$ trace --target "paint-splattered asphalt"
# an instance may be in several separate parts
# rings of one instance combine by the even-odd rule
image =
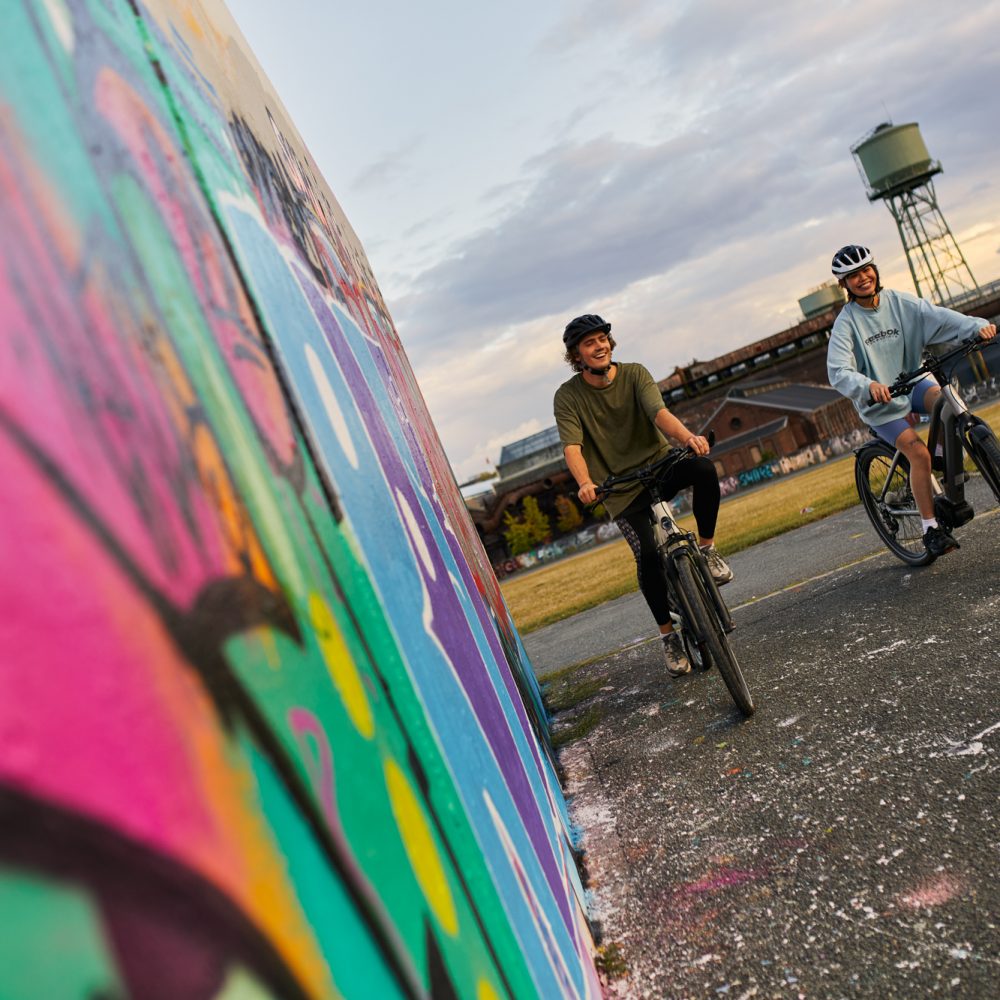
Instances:
[[[609,981],[608,996],[669,998],[762,997],[993,998],[1000,994],[1000,514],[976,483],[972,492],[980,516],[956,533],[963,548],[925,569],[912,570],[888,554],[863,559],[879,547],[859,508],[740,554],[732,560],[740,580],[726,590],[738,624],[734,641],[759,708],[753,720],[742,721],[715,672],[670,681],[658,663],[656,642],[640,641],[603,656],[609,628],[599,613],[577,616],[570,630],[589,634],[594,662],[580,669],[580,677],[604,679],[598,695],[556,717],[556,731],[596,705],[604,714],[598,726],[562,751],[572,818],[582,831],[593,915],[605,949],[617,950],[629,972]],[[636,637],[649,630],[644,606],[633,601],[612,611]],[[545,636],[536,634],[527,645],[538,670],[545,673]]]

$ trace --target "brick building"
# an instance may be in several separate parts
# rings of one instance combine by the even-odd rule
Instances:
[[[711,455],[721,478],[754,468],[762,462],[790,455],[808,446],[846,435],[862,424],[851,402],[828,386],[794,383],[778,379],[742,383],[732,388],[698,429],[701,434],[713,429],[717,440]]]
[[[667,406],[693,429],[715,429],[717,442],[712,454],[722,477],[753,469],[771,455],[780,458],[832,437],[845,437],[860,424],[853,406],[828,386],[826,368],[826,348],[832,326],[844,303],[840,290],[829,282],[799,300],[805,318],[788,329],[708,361],[691,361],[657,383]],[[575,496],[574,483],[564,464],[555,426],[504,447],[492,495],[478,497],[469,510],[492,560],[507,556],[502,533],[503,513],[516,508],[526,495],[536,496],[543,511],[554,514],[558,495]],[[1000,309],[1000,282],[995,282],[952,306],[970,315],[994,317]]]

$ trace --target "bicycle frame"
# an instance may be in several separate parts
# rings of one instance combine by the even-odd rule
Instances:
[[[941,356],[925,355],[925,362],[918,371],[902,374],[890,389],[893,396],[910,391],[916,383],[912,380],[929,373],[940,386],[941,393],[930,415],[927,447],[933,457],[940,444],[945,466],[942,480],[932,473],[931,484],[936,515],[951,528],[959,527],[973,518],[974,511],[965,498],[965,485],[969,476],[964,472],[965,440],[976,421],[963,398],[944,372],[951,361],[981,348],[979,341],[971,340]],[[879,500],[884,501],[888,484],[899,466],[901,453],[896,450]],[[918,514],[916,507],[898,511],[905,515]]]
[[[660,475],[690,452],[685,449],[674,449],[661,458],[643,467],[617,477],[609,477],[597,490],[599,497],[607,496],[626,483],[640,484],[649,494],[653,536],[660,569],[670,594],[670,614],[687,654],[704,670],[715,665],[737,708],[748,718],[755,712],[753,700],[739,664],[726,636],[735,629],[730,613],[709,570],[708,561],[698,545],[696,536],[678,525],[668,504],[660,493]]]
[[[660,499],[658,489],[655,482],[647,487],[652,497],[652,503],[650,509],[653,520],[654,539],[664,565],[673,568],[673,561],[670,557],[681,547],[689,549],[704,580],[723,629],[727,633],[732,633],[734,626],[730,613],[708,568],[707,562],[698,545],[695,537],[691,532],[683,531],[674,518],[668,503]],[[677,583],[672,578],[671,583]]]
[[[942,446],[945,463],[943,484],[932,474],[932,486],[935,496],[935,506],[945,503],[949,510],[953,527],[961,526],[973,517],[972,510],[965,498],[965,483],[968,477],[964,470],[965,449],[963,444],[964,432],[971,419],[967,405],[960,395],[950,383],[943,383],[938,379],[942,392],[932,411],[928,436],[928,448],[933,456],[939,442]]]

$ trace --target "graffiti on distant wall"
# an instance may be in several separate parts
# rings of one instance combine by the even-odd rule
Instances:
[[[547,544],[493,564],[497,577],[502,578],[518,571],[560,559],[567,555],[584,550],[595,545],[621,538],[620,530],[615,522],[611,521],[582,529]]]
[[[789,474],[815,464],[824,462],[833,455],[838,455],[854,445],[844,443],[844,439],[833,439],[824,443],[810,445],[789,456],[783,456],[776,461],[764,463],[753,468],[720,479],[721,492],[724,497],[731,495],[741,489],[761,484],[774,478]]]
[[[0,79],[0,546],[0,624],[5,660],[0,680],[0,991],[4,996],[175,997],[573,997],[599,994],[539,692],[360,245],[267,84],[256,75],[226,10],[215,0],[14,0],[6,6]]]

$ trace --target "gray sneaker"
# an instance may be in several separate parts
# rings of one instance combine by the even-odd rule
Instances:
[[[669,675],[674,678],[680,677],[690,672],[691,665],[685,652],[680,636],[675,632],[671,632],[662,636],[662,642],[664,658]]]
[[[704,547],[700,549],[706,558],[711,576],[716,584],[720,586],[733,580],[733,572],[729,566],[718,552],[714,544]]]

